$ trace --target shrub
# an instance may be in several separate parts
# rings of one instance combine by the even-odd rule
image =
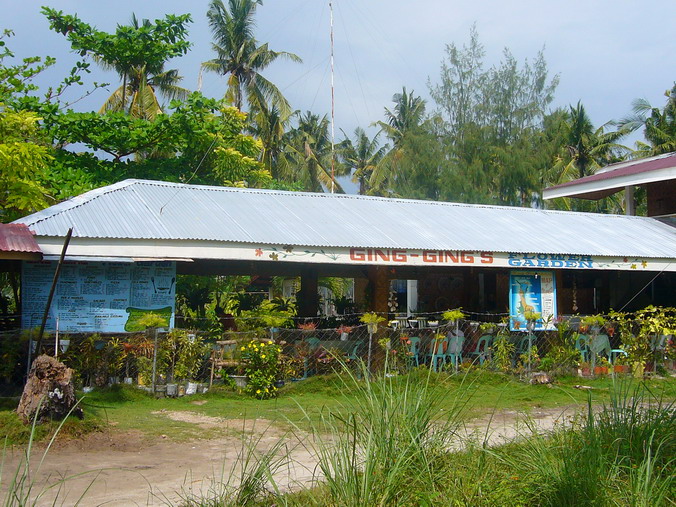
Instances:
[[[279,374],[280,366],[280,356],[281,350],[280,346],[275,344],[271,341],[252,341],[241,347],[242,357],[245,363],[245,372],[248,378],[246,392],[252,396],[259,399],[265,399],[270,398],[276,395],[276,389],[274,384]]]

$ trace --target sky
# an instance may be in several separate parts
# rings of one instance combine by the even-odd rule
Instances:
[[[429,101],[428,110],[434,109],[428,90],[428,82],[437,83],[446,45],[453,42],[460,47],[468,42],[471,27],[475,24],[486,53],[486,66],[498,64],[506,46],[519,61],[532,60],[542,48],[551,74],[561,77],[552,107],[565,107],[581,100],[596,126],[630,114],[632,100],[640,97],[661,108],[665,102],[664,92],[676,81],[674,70],[676,3],[672,0],[633,1],[579,0],[558,1],[430,0],[423,2],[400,0],[333,0],[335,35],[335,128],[337,141],[342,138],[341,130],[351,134],[356,126],[365,127],[383,118],[384,107],[392,107],[391,98],[405,86]],[[304,60],[302,64],[278,60],[262,74],[280,87],[294,109],[329,115],[331,107],[329,56],[329,0],[266,0],[257,8],[257,40],[270,43],[270,49],[294,52]],[[177,68],[184,77],[183,87],[197,89],[200,63],[214,57],[206,16],[209,0],[115,0],[54,0],[45,4],[74,15],[102,30],[113,32],[117,24],[128,24],[133,12],[139,18],[157,19],[168,13],[193,15],[189,38],[194,45],[188,55],[171,61],[168,68]],[[16,34],[7,43],[17,56],[49,55],[57,58],[58,65],[44,76],[44,83],[57,81],[71,68],[75,59],[64,36],[50,31],[46,19],[39,13],[42,2],[11,0],[0,0],[3,14],[0,27],[12,29]],[[221,97],[226,89],[224,77],[205,73],[201,90],[208,96]],[[106,91],[101,90],[73,106],[79,110],[98,109],[106,98]],[[94,63],[90,80],[110,82],[109,92],[120,85],[116,75],[101,71]]]

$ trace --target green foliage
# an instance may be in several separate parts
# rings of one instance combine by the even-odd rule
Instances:
[[[459,307],[458,309],[444,311],[441,317],[445,320],[451,322],[455,322],[462,319],[466,318],[466,316]]]
[[[387,319],[373,312],[369,312],[371,313],[366,313],[360,316],[359,321],[372,327],[377,328],[377,325],[381,322],[383,322]]]
[[[47,206],[47,191],[40,183],[42,174],[52,158],[47,148],[40,137],[37,124],[39,119],[35,114],[27,112],[13,112],[2,107],[0,102],[0,172],[0,217],[6,222],[29,212],[36,211]]]
[[[200,369],[210,349],[209,345],[204,343],[202,337],[195,335],[189,336],[188,332],[184,330],[172,329],[161,343],[161,347],[165,350],[163,357],[165,357],[167,382],[172,382],[175,380],[195,380]]]
[[[605,325],[606,319],[601,315],[589,315],[582,317],[581,321],[580,321],[582,325],[587,326],[596,326],[601,327]]]
[[[148,312],[138,319],[138,325],[145,329],[159,328],[164,327],[168,327],[169,323],[166,318],[156,313]]]
[[[247,383],[246,392],[257,399],[267,399],[276,396],[276,388],[274,384],[276,380],[280,375],[280,363],[281,347],[275,344],[271,341],[252,341],[241,347],[242,356],[245,363],[245,372],[248,378]]]
[[[494,342],[493,347],[492,365],[499,371],[506,372],[510,370],[512,366],[512,357],[514,353],[515,345],[505,336],[499,336]]]
[[[528,310],[528,311],[524,312],[524,318],[528,321],[535,322],[541,319],[542,317],[541,313]]]

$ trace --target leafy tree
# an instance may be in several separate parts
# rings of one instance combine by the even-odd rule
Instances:
[[[380,147],[378,142],[379,132],[371,140],[362,128],[357,127],[354,132],[354,142],[345,135],[346,139],[340,144],[339,151],[339,155],[344,165],[352,171],[352,180],[359,183],[359,194],[366,195],[369,190],[369,182],[372,175],[378,164],[383,158],[389,146],[387,145]]]
[[[51,160],[48,148],[39,137],[38,118],[35,114],[28,112],[15,112],[2,109],[0,103],[0,216],[3,221],[9,221],[47,206],[47,190],[40,184],[41,174]]]
[[[300,58],[293,53],[272,51],[267,43],[259,45],[254,36],[255,23],[254,18],[256,8],[263,0],[228,0],[227,7],[222,0],[212,0],[207,15],[214,40],[212,45],[217,57],[203,63],[202,68],[228,77],[228,87],[225,97],[236,107],[241,110],[246,96],[250,108],[265,112],[268,102],[284,116],[291,114],[290,106],[277,86],[262,76],[261,72],[280,57],[296,62],[301,62]]]
[[[644,135],[647,143],[637,142],[637,148],[634,154],[640,157],[647,157],[676,151],[676,84],[669,90],[665,91],[667,101],[662,110],[652,106],[646,99],[636,99],[632,105],[632,115],[620,121],[618,126],[633,131],[644,128]]]
[[[285,145],[285,135],[291,122],[292,115],[282,114],[277,107],[262,104],[260,108],[254,109],[249,115],[249,132],[261,142],[262,146],[261,155],[260,159],[264,166],[271,174],[274,179],[282,179],[289,176],[288,171],[285,174],[285,167],[280,161]]]
[[[73,50],[84,56],[89,55],[104,68],[116,71],[122,77],[122,84],[104,104],[102,111],[125,111],[134,117],[152,119],[162,110],[156,95],[156,89],[169,99],[187,97],[188,91],[177,86],[181,78],[176,70],[165,70],[164,66],[169,59],[184,55],[191,45],[187,40],[187,24],[191,22],[190,15],[168,15],[162,20],[157,20],[153,23],[144,19],[140,24],[134,15],[131,25],[118,25],[115,34],[103,32],[82,21],[75,15],[66,15],[54,9],[43,7],[42,11],[49,20],[51,29],[63,34],[69,41]]]

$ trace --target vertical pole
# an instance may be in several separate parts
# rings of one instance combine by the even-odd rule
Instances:
[[[334,81],[334,39],[333,16],[332,0],[329,1],[330,17],[330,56],[331,78],[331,187],[330,191],[334,194],[335,184],[335,104]]]
[[[632,215],[632,216],[636,214],[635,210],[634,195],[634,186],[625,186],[625,215]]]
[[[368,354],[367,361],[367,374],[370,380],[371,368],[372,346],[373,337],[374,331],[373,327],[375,327],[374,325],[368,324],[369,342]]]
[[[55,272],[42,320],[36,347],[36,352],[39,354],[41,348],[43,336],[49,312],[61,269],[69,243],[73,232],[73,227],[69,228],[65,238],[61,253]]]
[[[158,328],[153,328],[154,334],[153,362],[152,369],[152,391],[154,395],[156,386],[156,368],[157,358],[158,336]]]

